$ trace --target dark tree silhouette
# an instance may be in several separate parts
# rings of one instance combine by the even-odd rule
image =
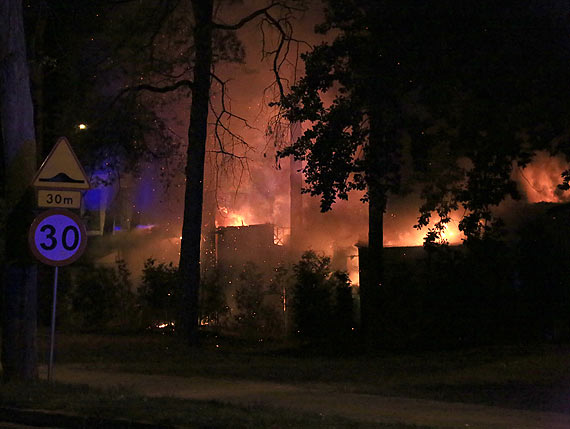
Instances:
[[[325,1],[326,21],[316,29],[323,33],[335,31],[332,41],[319,45],[304,56],[305,75],[280,102],[290,121],[307,121],[311,124],[305,134],[279,154],[306,161],[304,172],[310,193],[321,197],[321,210],[329,210],[337,198],[346,199],[350,190],[366,190],[365,199],[369,206],[369,238],[366,265],[368,280],[361,285],[363,328],[371,325],[383,278],[383,215],[389,195],[401,190],[403,135],[410,137],[410,152],[417,177],[425,185],[422,194],[424,202],[417,227],[427,227],[434,211],[440,219],[427,233],[426,242],[438,241],[452,210],[462,207],[466,210],[459,227],[468,238],[475,239],[492,233],[498,222],[491,209],[509,196],[518,197],[516,185],[510,176],[514,163],[527,164],[536,148],[562,149],[554,139],[569,128],[565,93],[570,94],[566,73],[568,60],[568,39],[563,30],[565,10],[557,0],[544,5],[533,1],[500,3],[489,1],[457,2],[446,0],[425,3],[351,0]]]
[[[204,162],[205,158],[211,81],[212,77],[213,54],[212,47],[214,31],[234,31],[259,17],[276,29],[279,35],[279,41],[273,54],[277,59],[273,64],[277,69],[285,52],[284,46],[291,41],[291,27],[286,23],[291,10],[286,3],[272,1],[265,7],[253,12],[232,24],[215,23],[213,16],[214,0],[192,1],[192,8],[194,16],[193,40],[196,52],[193,75],[192,98],[190,110],[190,123],[188,133],[188,145],[186,171],[186,185],[179,269],[183,296],[183,304],[182,327],[188,340],[192,344],[197,343],[198,319],[199,312],[200,254],[203,196]],[[222,106],[222,110],[216,118],[216,126],[222,126],[221,119],[231,113]],[[280,10],[284,17],[275,18],[272,14],[276,10]],[[220,139],[217,139],[222,153],[226,152]]]
[[[325,33],[332,29],[340,31],[332,42],[319,45],[303,57],[305,64],[305,75],[281,101],[291,121],[310,121],[313,125],[291,146],[280,152],[280,156],[293,156],[306,161],[304,172],[310,193],[321,197],[321,210],[330,210],[336,198],[347,199],[350,190],[366,190],[364,200],[368,202],[369,216],[368,250],[366,260],[362,260],[368,272],[368,281],[361,284],[362,312],[361,320],[363,331],[374,326],[373,319],[383,278],[383,217],[389,193],[397,193],[400,187],[401,145],[401,133],[406,115],[404,96],[415,87],[410,71],[403,67],[398,54],[398,37],[402,35],[401,31],[392,32],[396,24],[390,23],[388,18],[397,17],[396,13],[386,14],[380,2],[327,2],[326,21],[316,30]]]
[[[558,0],[540,2],[532,0],[496,2],[488,1],[459,3],[443,0],[420,8],[422,19],[415,37],[418,56],[411,61],[417,66],[418,100],[426,109],[431,119],[431,126],[424,126],[412,142],[413,151],[424,156],[416,156],[416,166],[428,183],[422,192],[425,200],[418,226],[427,226],[432,212],[437,212],[441,219],[431,231],[433,237],[437,237],[449,218],[450,210],[462,208],[465,214],[458,226],[470,241],[494,234],[501,223],[494,215],[493,208],[508,196],[519,198],[518,190],[511,174],[516,165],[525,166],[532,158],[533,152],[540,149],[568,155],[567,134],[570,125],[566,100],[570,90],[567,76],[570,42],[567,33],[567,7]],[[467,160],[459,165],[457,159]]]
[[[170,165],[174,163],[180,141],[168,128],[154,110],[134,94],[125,94],[117,99],[115,92],[131,79],[131,71],[139,68],[134,65],[145,62],[145,57],[134,58],[124,45],[145,32],[139,31],[133,32],[127,20],[122,20],[123,27],[116,22],[123,13],[118,3],[108,0],[79,0],[72,2],[61,0],[43,0],[30,3],[24,10],[28,42],[32,89],[35,111],[38,159],[42,161],[58,138],[63,135],[68,136],[78,156],[89,173],[97,172],[98,180],[108,182],[116,179],[126,172],[136,174],[141,160],[150,160]],[[77,127],[82,123],[87,125],[82,131]]]
[[[226,83],[214,73],[214,64],[223,61],[243,61],[243,49],[235,34],[237,30],[254,21],[260,23],[262,39],[268,27],[273,28],[278,37],[274,47],[264,54],[273,55],[275,72],[280,68],[292,41],[290,19],[293,12],[299,10],[300,1],[292,0],[281,2],[273,0],[265,2],[265,6],[250,12],[230,23],[217,22],[215,13],[219,5],[214,0],[188,1],[172,1],[160,2],[149,9],[144,7],[140,10],[148,24],[144,31],[143,44],[134,44],[131,48],[135,51],[144,49],[150,53],[149,61],[136,78],[144,76],[146,80],[127,86],[120,92],[118,97],[133,93],[167,93],[182,89],[190,90],[188,144],[186,153],[184,207],[179,267],[182,298],[182,310],[177,330],[183,334],[191,344],[197,344],[200,279],[200,254],[203,202],[204,166],[210,113],[213,118],[216,152],[223,156],[240,159],[225,142],[224,136],[235,143],[247,143],[228,126],[228,119],[244,120],[231,112],[225,103]],[[212,85],[216,85],[222,96],[221,106],[215,108],[211,100]],[[164,55],[171,48],[177,48],[175,62]]]
[[[190,343],[196,343],[197,337],[200,273],[200,254],[205,153],[209,125],[213,124],[216,146],[215,151],[218,155],[243,160],[231,151],[234,143],[246,143],[230,129],[229,120],[244,120],[231,112],[225,103],[226,83],[215,74],[214,67],[219,62],[244,62],[244,49],[235,32],[244,26],[255,21],[261,26],[261,38],[267,37],[268,27],[272,27],[277,34],[275,48],[265,54],[275,56],[274,68],[279,69],[291,38],[290,16],[302,2],[293,0],[282,2],[271,0],[262,3],[263,7],[248,12],[229,23],[219,22],[221,6],[225,2],[177,0],[139,2],[98,0],[95,7],[90,2],[84,10],[92,17],[81,30],[82,36],[102,15],[101,28],[93,30],[97,36],[87,39],[88,61],[76,64],[95,74],[95,70],[110,78],[109,87],[100,89],[106,94],[114,94],[110,103],[107,96],[98,106],[97,125],[81,135],[81,139],[96,144],[91,146],[108,164],[110,156],[119,169],[127,160],[136,159],[148,152],[148,148],[141,144],[150,131],[161,144],[152,154],[166,156],[173,140],[163,128],[153,129],[152,125],[158,123],[152,113],[139,107],[160,105],[175,97],[180,100],[188,96],[189,125],[187,134],[188,144],[184,160],[185,177],[184,208],[179,268],[182,294],[182,309],[177,330],[185,335]],[[52,0],[49,5],[68,17],[81,12],[68,2]],[[97,146],[97,141],[106,141],[110,135],[126,145]],[[129,116],[135,117],[151,127],[123,127],[130,124]],[[222,101],[217,105],[211,99],[212,85],[220,93]],[[73,20],[65,20],[65,24],[72,28],[75,24]],[[41,24],[41,9],[35,22]],[[65,55],[65,64],[72,61]]]
[[[26,52],[21,0],[8,0],[0,3],[0,123],[3,161],[2,170],[2,198],[5,202],[6,210],[6,228],[2,231],[4,242],[2,272],[3,277],[2,300],[2,357],[3,377],[7,380],[29,380],[37,378],[36,320],[37,316],[37,269],[27,252],[27,230],[31,222],[33,193],[30,187],[36,168],[36,154],[33,109],[29,85],[29,76]]]

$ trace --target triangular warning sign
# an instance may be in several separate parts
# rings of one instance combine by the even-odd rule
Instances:
[[[65,137],[60,137],[57,142],[41,166],[34,179],[32,185],[37,188],[64,189],[70,189],[83,190],[90,189],[89,180],[84,170],[72,149],[68,141]]]

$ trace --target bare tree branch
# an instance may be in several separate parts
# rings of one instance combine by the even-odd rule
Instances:
[[[126,94],[131,92],[146,91],[157,93],[166,93],[175,91],[180,88],[184,87],[191,90],[193,89],[193,82],[189,80],[180,80],[170,85],[162,86],[162,87],[149,84],[142,84],[134,86],[128,86],[122,89],[114,98],[109,105],[112,106],[121,98]]]
[[[221,110],[217,111],[215,107],[210,103],[211,110],[215,117],[214,126],[214,136],[219,149],[219,150],[215,152],[237,159],[246,159],[246,156],[241,156],[234,153],[233,150],[229,151],[225,148],[223,134],[229,135],[233,143],[237,142],[246,147],[246,151],[253,149],[243,137],[233,132],[226,122],[232,119],[236,119],[242,122],[247,128],[252,128],[246,119],[238,115],[234,114],[226,104],[226,100],[228,100],[228,96],[226,92],[226,84],[228,83],[212,73],[212,78],[220,85],[221,91]]]
[[[180,88],[184,87],[191,90],[193,89],[193,82],[189,80],[180,80],[173,84],[161,87],[156,86],[149,84],[143,84],[131,87],[124,88],[121,92],[136,91],[141,91],[143,90],[151,92],[160,93],[165,93],[174,91]]]
[[[252,21],[259,16],[267,14],[269,10],[273,8],[278,7],[284,8],[288,10],[293,10],[294,8],[280,2],[273,2],[266,7],[259,9],[246,16],[236,23],[234,24],[230,24],[214,23],[214,28],[222,30],[237,30],[241,28],[248,23]]]

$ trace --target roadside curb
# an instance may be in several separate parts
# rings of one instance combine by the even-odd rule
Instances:
[[[102,417],[82,416],[44,410],[22,409],[16,408],[0,407],[0,421],[4,421],[41,427],[49,427],[83,429],[99,428],[120,429],[176,429],[177,426],[152,424],[152,423],[132,421],[124,419],[110,419]]]

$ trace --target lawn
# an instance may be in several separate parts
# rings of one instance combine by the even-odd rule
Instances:
[[[30,384],[11,383],[0,385],[0,422],[8,415],[12,416],[6,420],[26,424],[33,424],[63,427],[133,427],[133,422],[146,424],[150,427],[186,427],[203,429],[232,428],[288,428],[311,429],[317,427],[335,429],[353,428],[368,429],[430,429],[428,427],[400,424],[378,424],[358,422],[339,417],[332,417],[259,406],[239,406],[213,401],[186,400],[173,398],[148,398],[134,394],[125,388],[102,390],[80,385],[69,385],[44,381]],[[13,418],[12,409],[24,410],[31,409],[37,411],[30,416],[26,415]],[[42,414],[39,418],[37,409]]]
[[[193,349],[181,344],[178,338],[160,334],[131,336],[57,334],[56,364],[73,363],[96,368],[152,374],[233,378],[260,380],[297,384],[302,383],[324,383],[342,391],[475,403],[523,409],[570,413],[570,347],[566,345],[546,345],[489,347],[457,351],[394,353],[367,351],[345,348],[342,352],[295,347],[278,344],[244,342],[212,335],[207,337],[199,349]],[[41,336],[41,355],[47,356],[48,339],[46,334]]]

